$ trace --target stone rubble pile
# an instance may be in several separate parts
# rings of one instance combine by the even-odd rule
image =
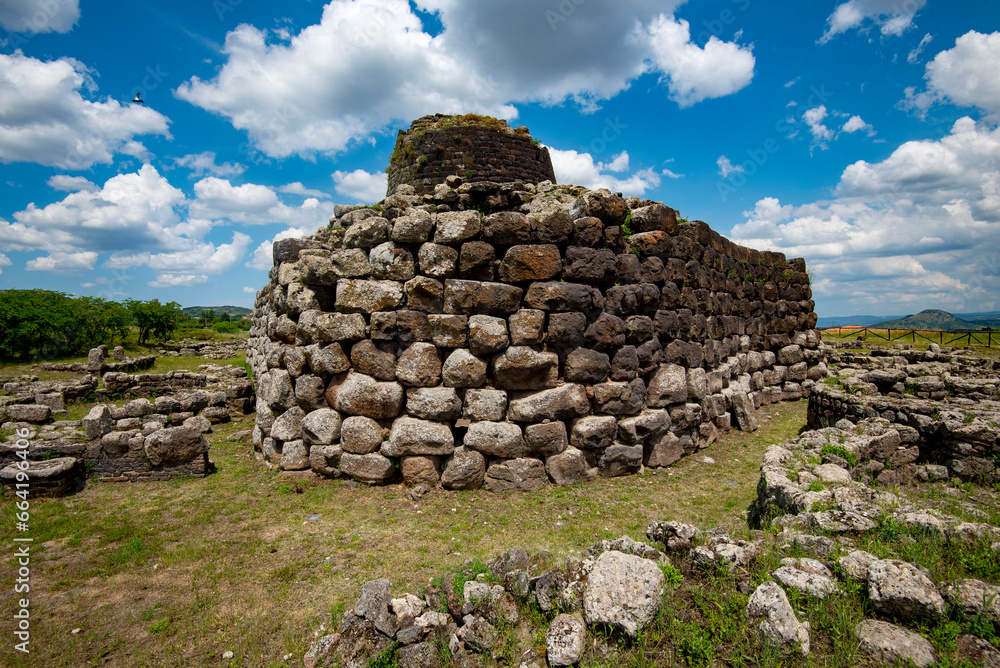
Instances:
[[[246,351],[246,341],[238,338],[233,340],[216,340],[210,341],[184,340],[177,342],[169,341],[165,342],[157,353],[161,356],[169,357],[192,356],[214,359],[229,359],[237,356],[242,351]]]
[[[375,207],[337,207],[330,227],[309,238],[275,242],[272,281],[258,293],[247,355],[259,387],[254,445],[267,465],[288,470],[310,469],[323,476],[347,476],[371,484],[398,481],[464,490],[481,486],[500,491],[636,473],[645,466],[665,466],[707,445],[732,424],[744,430],[756,429],[755,409],[764,403],[804,397],[825,373],[804,261],[738,246],[699,222],[678,222],[676,211],[662,204],[574,186],[473,183],[454,177],[422,196],[405,184]]]

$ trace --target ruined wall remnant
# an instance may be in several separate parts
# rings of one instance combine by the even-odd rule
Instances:
[[[424,196],[405,183],[376,207],[338,207],[330,226],[309,238],[276,241],[271,281],[258,293],[247,355],[258,383],[255,447],[270,466],[379,483],[400,480],[452,488],[525,489],[638,472],[643,466],[666,466],[708,444],[732,424],[748,430],[756,428],[754,410],[763,403],[806,396],[824,371],[805,261],[738,246],[700,222],[677,222],[677,212],[663,204],[575,186],[475,183],[454,179]]]
[[[546,180],[556,182],[548,150],[534,141],[524,126],[511,130],[506,121],[473,115],[459,116],[436,115],[423,117],[413,122],[407,131],[400,130],[388,170],[388,195],[395,193],[401,184],[411,185],[419,195],[432,192],[437,184],[444,184],[447,176],[459,176],[466,182],[511,182],[539,183]]]

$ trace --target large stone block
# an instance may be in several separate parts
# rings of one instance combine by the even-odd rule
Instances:
[[[434,235],[434,242],[440,244],[454,244],[478,237],[481,230],[481,213],[474,211],[449,212],[436,214],[435,219],[436,227]]]
[[[444,385],[450,387],[481,387],[486,383],[487,363],[466,349],[459,348],[451,352],[445,360],[442,366],[442,380]]]
[[[649,407],[658,408],[672,404],[685,402],[688,396],[687,377],[686,370],[681,366],[674,364],[663,364],[655,373],[646,390],[645,402]]]
[[[372,248],[369,254],[369,260],[372,272],[372,276],[376,279],[383,279],[395,281],[407,281],[415,277],[415,264],[412,254],[408,249],[397,247],[394,242],[389,241]]]
[[[512,246],[505,255],[499,269],[499,279],[506,282],[535,281],[544,281],[558,276],[561,270],[561,259],[558,247],[551,244],[541,245],[522,245]]]
[[[527,456],[527,447],[522,434],[521,428],[516,424],[508,422],[484,422],[473,422],[468,428],[463,443],[466,448],[471,448],[480,452],[485,455],[506,459],[522,457]]]
[[[451,314],[472,314],[507,315],[518,310],[523,290],[518,287],[497,283],[452,279],[445,282],[444,311]]]
[[[529,347],[515,346],[507,349],[493,361],[494,379],[498,387],[509,390],[534,390],[555,387],[558,382],[558,355],[550,352],[538,352]]]
[[[451,455],[454,451],[454,437],[448,424],[407,417],[399,417],[393,423],[389,440],[383,444],[380,451],[384,456],[391,457],[422,455]]]
[[[436,385],[440,382],[442,366],[437,349],[432,343],[417,342],[413,344],[399,354],[396,367],[396,377],[403,385],[414,387],[428,387]]]
[[[327,390],[327,402],[339,411],[351,415],[360,415],[375,419],[390,419],[398,416],[402,409],[404,398],[404,389],[398,382],[380,382],[369,376],[352,371],[342,380],[334,378]]]
[[[463,403],[455,389],[451,387],[436,387],[422,388],[410,387],[407,391],[406,413],[422,419],[439,421],[459,419],[462,415]]]
[[[537,282],[530,285],[524,298],[524,305],[529,308],[557,312],[572,311],[585,312],[602,309],[604,305],[604,300],[599,290],[590,286],[576,283],[556,282]]]
[[[520,422],[540,422],[546,419],[553,420],[563,420],[590,414],[591,407],[586,388],[582,385],[569,383],[558,387],[526,395],[511,401],[508,408],[508,419]]]
[[[346,313],[372,313],[378,311],[392,311],[402,306],[404,293],[402,284],[398,282],[385,280],[380,281],[366,280],[343,279],[337,283],[336,298],[336,307],[338,311]]]
[[[208,452],[209,444],[206,438],[198,431],[182,426],[161,429],[147,436],[144,443],[144,451],[152,466],[158,466],[165,463],[170,464],[177,464],[187,462]]]
[[[485,486],[488,491],[500,493],[514,491],[530,491],[539,489],[549,483],[543,462],[537,459],[529,458],[518,458],[492,464],[486,472],[485,481]]]

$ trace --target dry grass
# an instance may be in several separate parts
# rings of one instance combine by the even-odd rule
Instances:
[[[279,473],[262,470],[245,439],[231,441],[228,436],[252,426],[251,417],[217,429],[210,451],[219,471],[207,478],[148,484],[92,484],[73,498],[32,502],[32,655],[29,663],[14,655],[9,641],[0,649],[3,665],[62,666],[200,666],[219,662],[226,649],[234,652],[233,666],[298,666],[315,630],[330,623],[333,611],[352,604],[365,580],[389,576],[396,592],[417,590],[433,576],[469,558],[488,559],[512,545],[562,555],[579,552],[600,539],[627,534],[640,539],[652,519],[677,519],[707,528],[719,525],[744,526],[742,514],[753,497],[761,455],[768,444],[793,438],[805,422],[805,401],[762,410],[761,429],[753,435],[732,431],[710,447],[664,471],[515,495],[435,490],[417,503],[403,486],[349,488],[337,482],[320,481],[308,473]],[[12,527],[14,507],[4,500],[0,522]],[[11,620],[0,620],[0,635],[10,639]],[[4,609],[13,610],[12,593],[6,588]],[[318,521],[306,522],[309,514],[321,515]]]

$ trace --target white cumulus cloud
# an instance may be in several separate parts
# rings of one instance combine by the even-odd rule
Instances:
[[[169,136],[168,118],[142,105],[123,105],[111,98],[96,101],[89,99],[91,91],[96,87],[88,69],[70,57],[46,62],[25,56],[19,50],[10,55],[0,53],[0,162],[31,162],[67,169],[86,169],[97,163],[110,163],[115,153],[136,154],[142,147],[133,137],[148,134]],[[87,98],[81,93],[86,88]]]
[[[418,0],[417,8],[434,13],[444,29],[432,36],[406,0],[333,0],[325,6],[320,22],[296,33],[262,29],[243,23],[227,34],[223,51],[228,59],[213,79],[192,78],[175,89],[177,97],[224,117],[247,134],[255,147],[269,156],[333,154],[427,113],[483,113],[510,119],[517,117],[517,103],[559,104],[568,100],[589,111],[627,88],[634,79],[647,72],[660,72],[672,98],[683,106],[733,93],[750,83],[755,63],[750,48],[712,38],[703,48],[691,42],[687,23],[672,18],[679,1],[645,0],[575,4],[567,21],[550,20],[553,9],[531,0],[474,3],[445,0]]]
[[[12,266],[12,262],[7,256],[0,252],[0,274],[4,273],[2,268]]]
[[[971,31],[957,39],[954,47],[939,53],[926,65],[925,74],[928,90],[917,94],[913,88],[908,88],[903,105],[924,113],[934,102],[947,102],[960,106],[976,107],[993,119],[1000,119],[1000,31],[987,34]]]
[[[387,175],[382,172],[370,173],[360,169],[349,172],[337,170],[332,175],[335,185],[335,191],[340,195],[361,203],[371,203],[380,201],[385,198],[387,189]]]
[[[75,192],[80,191],[93,191],[98,190],[97,186],[85,177],[65,175],[54,175],[48,179],[47,185],[54,190]]]
[[[614,157],[611,162],[607,164],[594,160],[591,154],[578,152],[574,150],[562,150],[548,147],[557,181],[558,183],[580,185],[590,188],[606,188],[614,192],[621,192],[626,195],[642,196],[648,190],[658,187],[661,182],[660,174],[651,168],[640,169],[631,174],[622,173],[628,169],[627,152]]]
[[[927,0],[907,0],[903,3],[898,0],[849,0],[838,5],[827,20],[827,30],[818,42],[826,43],[835,36],[853,29],[861,28],[868,20],[878,27],[882,35],[898,36],[914,25],[913,21],[916,15],[926,4]]]
[[[65,253],[56,252],[49,255],[29,260],[26,264],[26,271],[45,271],[62,274],[66,274],[92,270],[98,258],[97,252],[87,252]]]
[[[654,20],[649,27],[647,36],[656,70],[662,73],[670,91],[671,97],[682,107],[688,107],[703,100],[730,95],[749,85],[753,77],[755,62],[751,49],[731,42],[723,42],[714,36],[701,48],[691,42],[688,22],[661,15]]]
[[[53,32],[60,33],[67,33],[74,27],[80,17],[79,0],[4,0],[0,5],[0,26],[12,33],[27,33],[32,34]]]
[[[872,126],[864,121],[859,115],[853,115],[841,127],[841,131],[845,133],[852,133],[862,131],[864,131],[870,134],[873,132]]]
[[[795,206],[770,198],[761,199],[752,211],[745,212],[746,221],[732,228],[733,239],[753,247],[780,250],[792,256],[805,257],[816,278],[813,289],[826,313],[847,313],[874,306],[885,312],[937,307],[955,311],[1000,309],[1000,192],[1000,131],[964,117],[955,123],[950,133],[940,140],[911,141],[900,146],[885,160],[875,163],[859,161],[844,169],[832,199]]]

